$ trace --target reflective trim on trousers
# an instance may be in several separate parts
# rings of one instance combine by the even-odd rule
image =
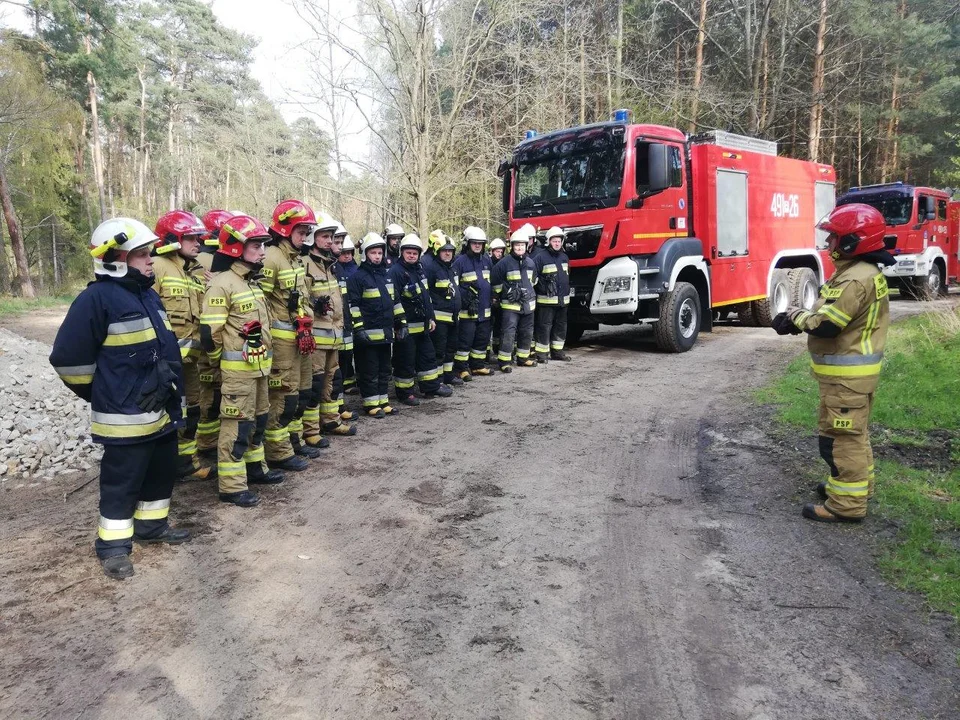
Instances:
[[[401,378],[395,377],[395,387],[401,389],[408,389],[413,387],[415,382],[413,378]]]
[[[178,442],[178,455],[189,457],[197,453],[197,444],[195,439],[187,441]]]
[[[134,514],[134,519],[139,520],[156,520],[166,518],[169,514],[170,502],[170,498],[154,501],[145,501],[138,502]]]
[[[869,480],[858,481],[854,482],[842,482],[831,476],[827,482],[827,491],[835,495],[861,497],[867,496],[869,492]]]
[[[379,395],[374,395],[376,396],[365,397],[362,399],[363,407],[367,408],[378,407],[381,399]]]
[[[132,537],[134,533],[134,521],[132,517],[128,519],[119,520],[106,518],[101,515],[99,519],[98,536],[101,540],[110,541],[127,539]]]
[[[548,345],[539,342],[535,342],[535,351],[538,353],[547,353],[550,348]]]
[[[249,449],[244,453],[243,458],[244,463],[255,463],[264,461],[265,457],[265,450],[263,444],[258,447]]]
[[[217,466],[218,468],[218,474],[220,477],[231,476],[237,476],[246,477],[246,471],[245,462],[241,460],[242,461],[228,461],[230,462],[219,461]]]
[[[282,443],[289,439],[289,431],[287,426],[273,429],[267,429],[265,432],[264,437],[267,442]]]
[[[564,341],[551,341],[550,348],[555,351],[563,350],[565,343]]]

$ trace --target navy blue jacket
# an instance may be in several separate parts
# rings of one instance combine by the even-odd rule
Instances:
[[[537,296],[537,304],[542,305],[551,305],[568,306],[570,298],[569,263],[568,256],[561,250],[555,252],[549,247],[541,250],[533,259],[537,269],[538,281],[536,288]]]
[[[464,286],[475,285],[479,292],[478,305],[478,315],[470,315],[465,309],[460,312],[460,319],[471,319],[488,320],[491,316],[491,288],[490,279],[493,266],[490,257],[484,253],[474,256],[468,252],[463,252],[455,259],[452,266],[460,286],[461,294],[465,293]]]
[[[344,302],[344,335],[345,345],[351,346],[343,349],[352,349],[353,344],[351,331],[353,326],[352,319],[348,306],[347,289],[347,280],[358,270],[358,265],[353,259],[346,263],[336,262],[333,266],[333,271],[338,280]]]
[[[399,294],[388,277],[386,264],[373,265],[365,260],[347,281],[348,302],[353,323],[354,342],[358,341],[358,335],[361,330],[366,330],[367,341],[371,344],[388,344],[393,342],[395,324],[406,324],[403,307],[399,300]]]
[[[387,273],[388,277],[398,291],[410,331],[414,332],[423,328],[428,321],[435,320],[434,310],[429,291],[429,284],[423,268],[419,262],[411,266],[401,260],[392,264]]]
[[[425,272],[429,285],[430,294],[437,322],[453,323],[457,321],[462,306],[461,295],[456,276],[452,263],[445,263],[436,257],[431,264],[425,267]]]
[[[494,294],[499,298],[501,311],[513,311],[522,315],[526,315],[534,312],[536,307],[536,294],[533,286],[537,281],[537,273],[535,261],[527,256],[517,257],[511,253],[504,256],[494,269],[492,281]],[[517,295],[510,299],[510,294]]]
[[[136,403],[139,393],[156,385],[159,376],[157,361],[164,358],[176,374],[178,390],[183,388],[180,349],[158,295],[141,276],[141,282],[131,277],[121,278],[102,277],[90,284],[73,302],[57,334],[49,360],[62,380],[75,394],[91,403],[92,416],[91,434],[94,441],[109,445],[124,445],[152,440],[172,432],[181,418],[181,401],[179,392],[172,393],[165,408],[155,413],[145,413]]]

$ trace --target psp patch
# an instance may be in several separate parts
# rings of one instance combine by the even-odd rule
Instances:
[[[833,419],[833,425],[834,429],[851,430],[855,427],[852,419],[838,418]]]

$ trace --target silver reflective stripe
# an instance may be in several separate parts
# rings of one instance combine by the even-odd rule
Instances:
[[[336,336],[336,329],[320,328],[315,328],[313,329],[313,333],[315,336],[335,338]]]
[[[417,329],[421,329],[421,330],[425,328],[425,322],[414,322],[408,324],[408,329],[411,330]]]
[[[154,328],[149,317],[140,319],[123,322],[111,323],[107,329],[108,334],[121,334],[135,332]]]
[[[163,409],[153,413],[130,414],[132,415],[105,413],[94,411],[91,413],[92,421],[98,423],[109,425],[140,425],[152,423],[159,421],[166,413]]]
[[[825,355],[811,354],[811,358],[813,363],[821,365],[845,366],[871,365],[881,362],[883,357],[883,353],[876,353],[868,355]]]
[[[106,530],[124,530],[133,528],[134,522],[133,518],[120,520],[107,518],[100,515],[99,524],[100,527]]]
[[[293,324],[275,320],[271,322],[271,328],[292,331],[295,329]]]
[[[161,510],[169,507],[172,500],[168,499],[153,501],[141,501],[137,503],[137,510]]]
[[[89,375],[94,373],[96,369],[96,363],[88,365],[74,366],[60,366],[54,368],[58,375],[65,375],[69,376],[82,375]]]
[[[168,316],[166,312],[163,310],[159,310],[159,314],[162,320],[168,320]]]
[[[190,349],[195,348],[199,349],[200,345],[199,341],[187,338],[177,340],[180,348],[186,348]]]
[[[222,356],[222,360],[245,361],[242,351],[223,351]],[[268,350],[266,356],[267,360],[268,359],[272,358],[272,350]]]

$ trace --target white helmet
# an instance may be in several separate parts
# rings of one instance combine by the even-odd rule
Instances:
[[[564,238],[565,234],[564,230],[558,226],[552,226],[546,233],[546,240],[549,242],[550,239],[554,237],[559,237]]]
[[[336,229],[334,231],[334,237],[345,237],[348,233],[345,227],[341,223],[337,223]]]
[[[104,221],[93,232],[90,244],[90,252],[94,259],[94,270],[96,274],[114,277],[124,277],[127,273],[126,257],[129,252],[154,243],[159,239],[156,234],[141,222],[130,218],[121,217]]]
[[[405,249],[416,249],[422,253],[423,251],[423,244],[420,238],[415,234],[411,233],[406,235],[400,240],[399,249],[401,252]]]
[[[401,237],[405,235],[403,228],[398,224],[388,224],[384,230],[383,237],[392,237],[399,236]]]
[[[527,245],[530,237],[526,230],[526,226],[524,226],[513,232],[510,237],[510,245],[519,244]]]
[[[335,232],[339,223],[328,214],[324,212],[318,212],[316,215],[317,222],[313,225],[310,233],[308,233],[303,243],[304,246],[310,247],[315,244],[315,234],[322,231]]]
[[[487,240],[487,237],[485,233],[481,228],[474,226],[467,226],[463,232],[463,238],[465,242],[481,242],[486,244]]]
[[[495,238],[490,244],[489,249],[491,251],[499,249],[505,249],[506,245],[503,239],[499,238]]]
[[[517,232],[522,232],[530,239],[535,239],[537,233],[536,229],[534,225],[530,223],[526,223],[520,227]]]
[[[341,248],[341,252],[351,252],[356,248],[351,236],[348,233],[343,240]]]
[[[386,248],[386,242],[383,237],[378,234],[373,232],[368,232],[361,241],[361,252],[366,260],[368,250],[378,247]]]

